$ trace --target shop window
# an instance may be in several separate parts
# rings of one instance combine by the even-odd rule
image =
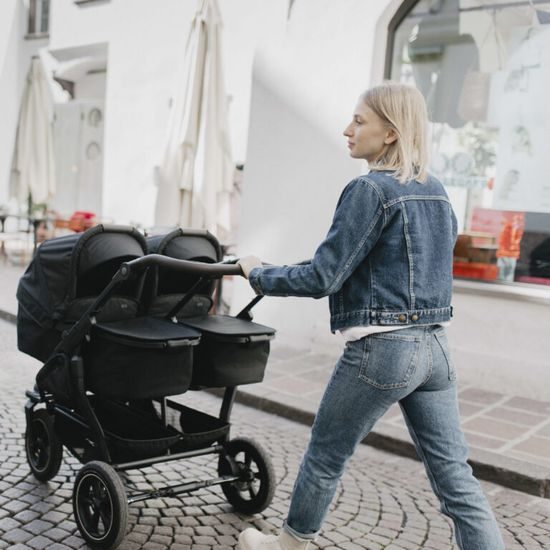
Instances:
[[[48,35],[49,31],[50,0],[29,0],[29,7],[28,28],[27,37],[31,38],[34,37],[43,37]]]
[[[427,101],[431,123],[431,170],[445,185],[459,221],[459,237],[455,251],[454,274],[458,277],[508,284],[524,283],[550,285],[550,169],[548,147],[550,140],[550,113],[547,96],[550,85],[550,1],[472,0],[421,0],[405,2],[390,26],[386,77],[414,85],[420,89]]]

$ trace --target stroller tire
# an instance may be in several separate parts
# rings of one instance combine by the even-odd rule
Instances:
[[[269,506],[272,500],[275,489],[275,476],[270,457],[260,445],[248,438],[236,438],[226,443],[225,448],[220,455],[217,473],[221,476],[228,475],[239,476],[239,481],[221,484],[222,490],[228,501],[237,512],[248,514],[259,513]]]
[[[54,417],[45,409],[40,409],[32,412],[30,418],[30,424],[27,424],[25,435],[25,448],[27,461],[34,477],[40,481],[45,482],[53,478],[58,472],[61,466],[63,451],[63,447],[55,432],[54,423]]]
[[[83,466],[77,475],[73,489],[73,509],[76,522],[82,536],[90,547],[105,550],[115,549],[122,541],[126,533],[128,520],[128,507],[126,493],[121,480],[113,467],[104,462],[92,461]]]

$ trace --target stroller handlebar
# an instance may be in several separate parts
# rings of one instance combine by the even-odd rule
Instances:
[[[240,265],[235,264],[221,263],[211,264],[186,260],[177,259],[157,254],[149,254],[139,258],[123,263],[119,269],[120,277],[125,279],[151,266],[157,266],[183,272],[196,274],[206,278],[218,278],[227,275],[233,275],[242,276],[243,274]]]

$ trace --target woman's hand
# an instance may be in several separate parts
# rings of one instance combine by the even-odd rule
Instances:
[[[254,256],[246,256],[239,259],[237,263],[241,268],[245,278],[248,279],[250,273],[254,268],[258,267],[262,267],[262,263],[260,259]]]

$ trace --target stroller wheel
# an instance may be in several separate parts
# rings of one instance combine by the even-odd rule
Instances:
[[[75,519],[80,533],[91,548],[108,549],[114,549],[120,544],[126,532],[127,526],[128,507],[125,490],[121,480],[114,469],[106,463],[98,461],[92,461],[83,466],[77,475],[73,490],[73,507]]]
[[[230,475],[238,475],[240,479],[234,482],[221,484],[222,489],[228,501],[236,511],[248,514],[254,514],[262,511],[271,503],[275,488],[275,476],[271,460],[263,448],[253,441],[245,438],[239,438],[228,442],[219,459],[218,470],[219,476]]]
[[[27,461],[32,472],[36,479],[44,482],[53,478],[58,472],[62,461],[63,447],[55,432],[53,416],[46,409],[39,409],[31,413],[31,417],[30,424],[27,424],[25,435],[25,448]]]

